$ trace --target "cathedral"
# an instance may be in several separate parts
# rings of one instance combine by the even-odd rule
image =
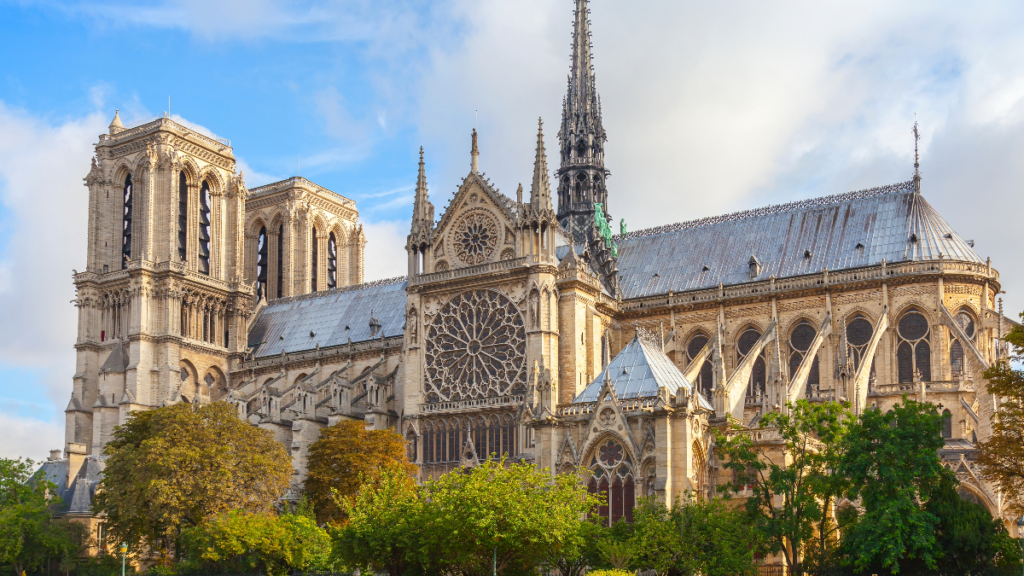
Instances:
[[[532,181],[509,197],[482,175],[477,133],[472,132],[469,171],[441,215],[430,200],[422,149],[406,252],[407,276],[363,282],[364,238],[355,202],[299,176],[249,190],[237,168],[230,141],[212,139],[166,117],[129,128],[117,116],[99,140],[85,183],[89,196],[87,267],[73,276],[79,317],[73,390],[66,411],[66,445],[44,465],[64,494],[68,514],[85,516],[102,469],[104,445],[130,412],[181,402],[229,401],[253,425],[269,430],[289,449],[296,472],[293,497],[301,490],[308,447],[325,427],[351,418],[402,434],[422,480],[502,454],[558,472],[585,471],[590,490],[609,494],[600,515],[609,522],[631,517],[637,498],[651,495],[668,502],[688,492],[707,495],[729,479],[716,456],[715,432],[740,423],[760,444],[779,445],[778,433],[758,426],[761,416],[798,400],[847,400],[858,413],[870,407],[887,408],[906,396],[931,402],[944,419],[942,460],[960,477],[962,494],[1003,517],[1002,495],[977,475],[974,444],[989,433],[996,405],[981,374],[1006,351],[1000,339],[1013,323],[1001,313],[999,272],[928,203],[917,168],[909,181],[636,231],[613,219],[618,194],[608,187],[602,110],[592,64],[587,0],[576,0],[570,73],[557,134],[557,166],[549,170],[543,126],[538,123]]]

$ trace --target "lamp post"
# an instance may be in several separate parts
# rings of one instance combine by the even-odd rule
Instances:
[[[128,548],[127,543],[123,542],[120,545],[120,550],[122,554],[122,576],[125,576],[125,563],[126,555]]]

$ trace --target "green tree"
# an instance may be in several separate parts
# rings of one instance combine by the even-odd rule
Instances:
[[[722,489],[726,492],[737,492],[742,485],[751,487],[752,494],[744,504],[753,526],[763,536],[765,549],[773,553],[783,553],[789,565],[799,572],[808,556],[817,562],[833,548],[839,526],[832,511],[834,504],[847,488],[845,478],[833,474],[846,452],[845,439],[853,417],[846,404],[834,402],[812,403],[802,399],[794,405],[788,403],[786,412],[770,412],[761,419],[762,428],[777,430],[781,442],[756,441],[750,432],[741,432],[718,436],[717,443],[720,455],[726,459],[724,467],[733,471],[740,486],[729,483]]]
[[[397,465],[406,471],[407,475],[414,475],[418,469],[407,459],[405,442],[401,436],[392,430],[365,430],[365,422],[345,420],[322,431],[318,440],[309,447],[305,493],[313,505],[319,522],[324,523],[343,524],[346,519],[343,502],[351,500],[364,481],[374,481],[384,468]]]
[[[330,536],[309,517],[295,514],[252,513],[236,510],[183,530],[180,540],[183,560],[180,566],[187,570],[195,570],[244,573],[257,571],[272,576],[298,570],[320,571],[332,568]]]
[[[105,514],[109,537],[116,542],[126,542],[136,553],[146,546],[166,562],[176,553],[177,538],[181,531],[237,509],[244,509],[252,513],[271,512],[275,503],[287,490],[292,474],[290,459],[284,448],[270,433],[238,418],[236,408],[225,402],[199,406],[181,403],[148,411],[132,412],[124,424],[116,428],[106,448],[106,465],[94,506],[95,512]]]
[[[928,569],[935,569],[941,553],[937,537],[940,520],[928,507],[931,497],[947,483],[956,483],[952,473],[941,465],[938,450],[944,445],[940,432],[942,418],[932,404],[919,402],[905,398],[886,413],[874,408],[865,411],[847,435],[847,451],[838,472],[851,480],[849,498],[855,502],[859,497],[863,512],[844,534],[843,546],[847,561],[858,571],[873,567],[897,573],[904,562],[919,561]]]
[[[367,572],[385,571],[391,576],[402,576],[412,567],[420,565],[420,544],[423,534],[423,503],[420,499],[418,489],[409,479],[408,472],[401,466],[395,465],[382,469],[376,481],[364,483],[353,499],[340,500],[339,505],[349,520],[345,525],[333,530],[334,554],[340,563],[349,568],[358,568]]]
[[[721,499],[699,500],[688,495],[674,503],[671,509],[653,499],[643,499],[635,511],[632,544],[637,553],[631,565],[637,569],[655,569],[660,574],[719,576],[737,576],[756,573],[754,554],[755,535],[744,512],[730,507]]]
[[[509,464],[504,460],[490,460],[473,469],[459,469],[427,482],[423,487],[423,545],[426,559],[438,559],[446,565],[428,564],[429,569],[443,569],[468,576],[490,574],[494,557],[498,572],[507,573],[532,569],[548,560],[562,556],[572,557],[583,540],[580,525],[582,518],[598,501],[588,494],[575,474],[552,476],[549,472],[524,463]]]
[[[55,495],[56,487],[40,473],[33,474],[34,463],[28,459],[12,459],[0,458],[0,566],[5,566],[17,576],[46,566],[49,560],[55,561],[63,568],[73,567],[87,533],[83,525],[55,519],[54,514],[60,504],[60,499]]]
[[[979,454],[978,462],[985,476],[996,484],[1005,497],[1008,511],[1017,516],[1024,515],[1024,370],[1016,369],[1006,360],[1002,360],[986,371],[984,375],[988,382],[988,392],[999,399],[998,419],[992,422],[992,435],[978,444]],[[1012,359],[1019,363],[1024,361],[1024,326],[1015,326],[1003,339],[1013,347]]]

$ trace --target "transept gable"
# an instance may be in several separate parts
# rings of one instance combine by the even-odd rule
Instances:
[[[600,395],[587,423],[586,433],[582,449],[578,453],[584,455],[589,454],[602,441],[612,436],[623,442],[636,458],[640,455],[639,447],[626,418],[621,408],[619,399],[610,379],[606,378],[600,389]]]
[[[499,192],[479,174],[471,173],[465,179],[435,228],[432,236],[435,240],[434,252],[435,266],[443,260],[451,268],[465,267],[508,258],[515,253],[515,230],[517,219],[514,202]]]

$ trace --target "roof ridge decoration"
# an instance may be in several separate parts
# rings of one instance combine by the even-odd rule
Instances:
[[[408,281],[408,276],[403,275],[394,277],[376,280],[354,285],[347,286],[277,299],[269,301],[268,305],[298,301],[364,289],[369,288],[397,284]]]
[[[824,207],[843,203],[848,201],[885,195],[910,192],[914,192],[914,180],[855,191],[779,204],[721,215],[653,227],[612,236],[614,240],[632,239],[705,226],[809,208]]]

